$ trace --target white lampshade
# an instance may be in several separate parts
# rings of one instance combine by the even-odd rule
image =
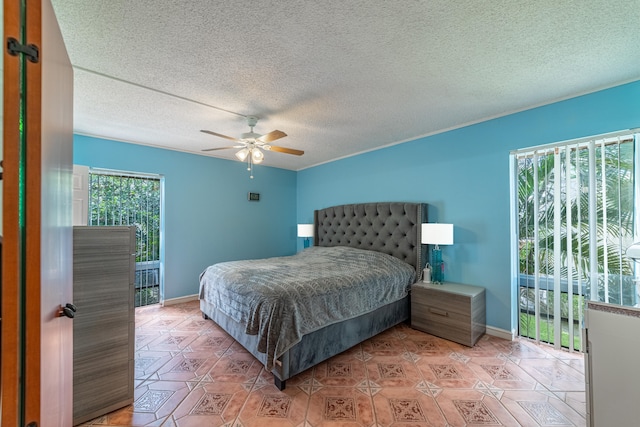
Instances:
[[[445,245],[449,245],[453,244],[453,224],[431,223],[423,223],[421,231],[422,233],[421,242],[422,244]]]
[[[264,158],[264,156],[263,152],[256,148],[255,147],[252,151],[252,159],[253,163],[258,164],[262,162]]]
[[[312,224],[298,224],[297,227],[297,233],[298,237],[314,237],[314,225]]]
[[[246,148],[244,148],[235,153],[235,155],[240,161],[244,161],[247,157],[249,154],[249,150]]]

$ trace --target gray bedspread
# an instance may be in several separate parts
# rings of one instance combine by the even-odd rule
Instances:
[[[406,296],[410,286],[415,280],[415,269],[401,260],[382,253],[346,247],[314,247],[306,249],[293,256],[218,263],[207,268],[200,276],[200,298],[205,300],[236,321],[246,326],[246,333],[259,336],[258,351],[267,354],[266,369],[271,370],[276,359],[301,340],[302,336],[330,324],[362,315]]]

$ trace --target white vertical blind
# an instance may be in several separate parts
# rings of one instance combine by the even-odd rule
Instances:
[[[553,219],[553,263],[553,287],[554,291],[553,316],[553,320],[561,318],[561,293],[557,291],[561,286],[561,269],[555,268],[563,263],[561,257],[562,252],[554,249],[562,246],[562,238],[561,234],[562,230],[562,215],[553,214]],[[553,181],[553,208],[555,213],[562,212],[562,202],[563,195],[561,189],[562,186],[568,187],[564,181],[557,178],[562,176],[562,153],[566,151],[556,148],[554,152],[554,177],[556,177]],[[554,342],[558,345],[561,341],[561,326],[554,323]]]
[[[588,170],[589,178],[589,217],[591,219],[597,218],[597,214],[596,210],[597,206],[596,182],[596,167],[595,144],[595,139],[588,142],[589,162]],[[597,221],[588,221],[589,227],[590,248],[597,248]],[[591,267],[590,276],[593,278],[597,277],[598,272],[597,257],[597,253],[594,251],[590,251],[589,256],[589,264]],[[594,286],[590,286],[591,291],[590,300],[598,300],[598,289]]]
[[[534,225],[534,253],[540,253],[540,223],[536,220],[537,216],[535,213],[539,212],[540,207],[539,196],[539,180],[538,167],[539,157],[537,153],[534,153],[534,179],[533,183],[534,187],[534,210],[530,215],[529,220],[533,221]],[[540,293],[540,261],[539,257],[534,257],[534,278],[535,304],[534,304],[536,316],[535,317],[535,340],[540,341]]]
[[[567,257],[567,320],[568,325],[574,325],[573,312],[574,295],[573,278],[573,257]],[[565,242],[567,254],[573,253],[572,225],[573,223],[572,209],[566,209],[566,219]],[[565,177],[572,177],[571,160],[571,147],[567,146],[564,151],[565,159]],[[572,206],[575,199],[575,189],[573,185],[566,186],[566,195],[567,205]],[[574,328],[567,328],[569,343],[574,342]],[[561,335],[558,327],[558,334],[554,336],[554,342],[558,343],[561,342]],[[558,299],[557,308],[560,304],[560,294],[558,293],[557,297]]]
[[[514,152],[514,183],[519,190],[513,194],[519,199],[512,204],[517,209],[518,235],[513,247],[518,253],[517,291],[519,296],[520,335],[575,350],[581,349],[579,328],[582,322],[582,308],[586,299],[629,305],[636,304],[633,262],[624,256],[625,249],[634,241],[635,222],[635,179],[636,135],[629,131],[586,139],[576,140]]]

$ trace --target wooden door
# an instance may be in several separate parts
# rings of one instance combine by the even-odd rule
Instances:
[[[12,36],[22,43],[38,46],[38,61],[27,60],[24,55],[4,55],[4,120],[4,183],[3,206],[4,258],[2,262],[2,315],[7,316],[8,322],[2,322],[2,353],[0,385],[2,389],[2,425],[71,426],[72,420],[72,319],[59,316],[61,306],[72,302],[72,230],[71,226],[72,114],[72,70],[50,0],[27,0],[21,3],[25,8],[20,12],[19,1],[4,0],[5,37]]]
[[[3,49],[3,178],[2,182],[3,192],[3,230],[2,283],[0,347],[0,374],[2,426],[15,426],[22,425],[23,413],[20,405],[23,400],[22,365],[23,344],[22,339],[22,263],[22,238],[21,223],[23,210],[21,206],[23,180],[20,174],[20,167],[23,155],[19,124],[21,120],[21,59],[10,55]],[[21,2],[5,0],[3,6],[3,43],[9,37],[19,38],[21,30]]]
[[[33,199],[27,198],[27,245],[39,245],[39,249],[33,251],[33,265],[40,256],[40,274],[30,277],[27,268],[27,335],[33,342],[34,351],[27,350],[27,376],[31,370],[40,369],[40,381],[27,388],[26,422],[30,420],[29,413],[40,414],[39,427],[57,426],[66,427],[72,425],[73,409],[73,326],[72,319],[59,316],[60,307],[73,302],[72,260],[73,255],[72,203],[73,131],[73,72],[50,0],[42,0],[41,69],[40,147],[36,144],[27,160],[28,164],[41,162],[41,173],[30,181],[27,173],[29,193],[29,182],[33,183]],[[29,220],[29,212],[33,209],[41,214]],[[39,223],[40,232],[34,232]],[[39,406],[36,402],[36,397],[40,398]],[[39,297],[40,304],[35,303]]]

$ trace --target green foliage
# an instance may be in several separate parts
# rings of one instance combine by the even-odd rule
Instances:
[[[542,154],[537,157],[537,176],[534,172],[534,157],[518,158],[518,185],[519,257],[520,273],[532,275],[537,259],[540,275],[553,276],[556,268],[560,268],[560,276],[567,280],[571,264],[572,280],[580,279],[590,287],[591,267],[589,251],[595,239],[596,249],[599,293],[618,292],[616,299],[621,300],[619,293],[622,286],[615,286],[622,276],[633,276],[633,262],[624,256],[624,249],[633,242],[634,190],[633,140],[621,143],[597,147],[595,151],[596,212],[594,225],[589,223],[589,154],[587,149],[572,150],[568,161],[565,155]],[[556,245],[554,220],[555,214],[554,195],[559,188],[561,216],[559,232],[560,244]],[[556,161],[560,162],[560,176],[556,176]],[[561,265],[555,266],[555,257],[559,253]],[[612,283],[604,283],[605,272],[611,279]],[[536,241],[539,249],[537,254],[534,249]],[[537,223],[538,229],[537,237],[534,232]],[[593,228],[597,234],[592,240]]]
[[[532,314],[522,313],[520,315],[520,335],[534,339],[535,339],[535,318]],[[555,339],[555,327],[552,321],[548,322],[541,319],[540,326],[540,341],[553,344]],[[563,320],[562,322],[561,341],[561,346],[569,349],[569,334],[568,330],[569,326],[568,322]],[[574,350],[580,350],[581,332],[581,328],[576,324],[573,325],[574,333]]]
[[[155,286],[157,287],[153,287],[138,289],[136,289],[134,299],[134,306],[137,307],[153,304],[159,303],[159,287]]]
[[[135,225],[137,246],[136,255],[136,262],[159,260],[160,248],[160,181],[156,179],[107,175],[91,172],[89,189],[90,199],[89,225]]]
[[[573,295],[571,299],[571,305],[569,302],[569,295],[565,292],[561,292],[560,301],[561,305],[560,310],[560,314],[562,318],[569,318],[569,307],[572,306],[573,319],[578,319],[580,311],[582,312],[585,299],[578,295]],[[555,308],[555,298],[554,291],[541,290],[539,303],[540,305],[540,316],[546,316],[548,315],[553,316]],[[532,310],[535,303],[535,290],[530,288],[521,287],[520,292],[521,310],[523,311]]]
[[[570,325],[568,321],[570,305],[572,306],[573,311],[573,323],[572,323],[574,338],[574,350],[580,350],[581,332],[580,321],[585,299],[580,296],[573,296],[569,304],[569,296],[567,293],[561,293],[560,297],[561,333],[561,347],[569,348],[569,329]],[[539,329],[540,327],[540,341],[554,344],[555,340],[555,324],[554,320],[555,298],[554,291],[540,291],[541,293],[539,314],[540,318]],[[521,288],[520,293],[521,308],[519,330],[519,335],[535,339],[535,316],[522,306],[522,302],[533,302],[535,299],[535,292],[533,289]]]
[[[558,149],[534,156],[519,158],[517,164],[518,206],[519,270],[521,279],[539,274],[541,285],[553,281],[558,272],[562,286],[584,285],[579,293],[590,299],[591,286],[596,286],[599,300],[625,305],[635,305],[634,262],[624,256],[624,250],[633,242],[635,202],[634,197],[634,142],[630,140],[619,143],[596,147],[592,165],[595,173],[595,188],[589,186],[590,154],[586,147],[574,148],[567,153],[566,149]],[[553,343],[554,314],[555,310],[554,290],[541,289],[539,293],[540,341]],[[532,313],[535,305],[535,289],[520,287],[520,335],[535,338],[535,318]],[[560,315],[562,319],[562,346],[569,346],[567,320],[569,309],[568,294],[562,293]],[[579,296],[572,298],[573,318],[580,319],[585,299]],[[578,329],[575,333],[574,348],[578,349],[581,336]],[[592,265],[590,250],[594,246],[596,265]],[[590,206],[595,199],[595,203],[590,214]],[[560,220],[555,219],[558,208]]]
[[[156,179],[126,176],[118,176],[95,173],[90,173],[89,186],[89,225],[115,226],[122,225],[136,227],[136,263],[151,261],[159,261],[160,255],[160,181]],[[159,302],[159,292],[158,279],[153,273],[156,266],[152,263],[146,263],[142,270],[136,271],[136,286],[134,302],[136,307]]]

